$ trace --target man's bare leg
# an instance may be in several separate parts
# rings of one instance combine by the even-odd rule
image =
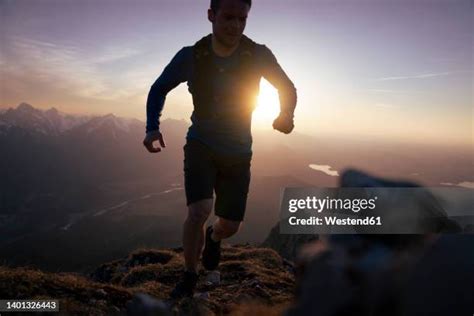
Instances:
[[[197,250],[198,250],[196,254],[197,254],[196,261],[199,262],[204,246],[205,237],[206,225],[203,225],[202,228],[201,233],[199,236],[199,240],[197,244],[198,244]]]
[[[242,222],[238,221],[233,221],[218,217],[218,219],[214,222],[213,227],[213,232],[211,236],[211,239],[215,241],[219,241],[230,237],[237,233],[239,231]]]
[[[212,210],[213,199],[205,199],[189,205],[188,208],[188,215],[183,226],[183,248],[185,264],[186,271],[197,271],[197,267],[202,249],[204,240],[204,230],[205,224]]]

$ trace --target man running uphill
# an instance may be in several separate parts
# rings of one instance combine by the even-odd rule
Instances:
[[[250,180],[250,165],[252,154],[251,118],[259,90],[260,77],[267,79],[279,92],[281,111],[273,123],[273,128],[288,135],[293,129],[293,115],[296,104],[296,91],[293,84],[281,68],[272,52],[264,45],[257,44],[243,34],[252,0],[211,0],[211,7],[208,11],[208,18],[212,25],[212,34],[204,37],[192,46],[182,48],[174,57],[150,89],[147,102],[147,120],[146,135],[143,145],[152,153],[160,152],[165,146],[164,136],[159,129],[159,120],[167,93],[183,82],[187,82],[189,91],[192,95],[194,108],[191,118],[192,124],[188,131],[184,148],[184,165],[185,185],[188,213],[183,229],[183,244],[185,264],[185,270],[182,278],[171,293],[172,299],[192,295],[198,279],[197,266],[202,251],[202,264],[205,269],[212,270],[217,269],[220,258],[220,244],[222,239],[228,238],[235,234],[239,229],[244,217]],[[217,221],[206,229],[205,224],[213,208],[213,197],[214,191],[216,196],[214,208]],[[153,147],[153,141],[158,141],[159,147]]]

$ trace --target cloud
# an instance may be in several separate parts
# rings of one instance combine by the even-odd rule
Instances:
[[[442,72],[438,73],[428,73],[415,75],[405,76],[400,76],[384,77],[376,79],[378,81],[387,81],[398,80],[419,79],[423,79],[441,77],[450,75],[455,74],[461,72]]]
[[[102,53],[96,57],[89,60],[89,62],[98,64],[102,64],[114,62],[124,59],[140,55],[141,52],[138,50],[126,47],[112,47],[108,46]]]
[[[403,91],[396,90],[380,89],[367,89],[366,91],[378,93],[403,93]]]
[[[391,104],[381,103],[376,103],[375,106],[377,107],[389,109],[400,108],[399,106]]]
[[[366,89],[362,91],[366,92],[365,91],[374,93],[391,94],[408,94],[418,92],[420,91],[418,91],[410,90],[412,91],[404,90],[399,90],[381,89]]]
[[[448,57],[434,57],[429,59],[432,60],[430,61],[437,63],[449,63],[456,62],[461,60],[460,58]]]
[[[140,80],[140,75],[149,78],[153,76],[144,69],[137,69],[131,66],[127,68],[127,58],[134,59],[142,53],[138,50],[127,47],[108,46],[94,51],[72,45],[51,42],[16,36],[9,36],[6,52],[0,58],[2,76],[16,82],[17,87],[12,88],[18,92],[28,90],[28,83],[35,82],[39,86],[49,87],[76,96],[108,101],[119,100],[123,101],[124,98],[135,98],[144,93],[142,87],[145,83],[144,79]],[[108,70],[115,67],[114,63],[120,64],[121,76],[112,75]]]

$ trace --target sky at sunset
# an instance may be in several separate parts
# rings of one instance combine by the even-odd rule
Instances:
[[[469,0],[322,0],[306,1],[254,0],[245,32],[251,39],[270,47],[298,90],[298,102],[295,120],[297,131],[311,135],[344,135],[352,137],[373,137],[431,143],[472,144],[473,130],[473,1]],[[145,103],[150,86],[179,49],[192,44],[212,30],[206,12],[209,5],[208,0],[80,0],[0,0],[0,79],[0,108],[15,107],[21,102],[27,102],[38,108],[54,107],[66,113],[113,114],[145,120]],[[272,117],[277,113],[278,101],[275,90],[266,82],[262,82],[260,105],[254,117],[254,128],[271,128]],[[163,116],[188,120],[192,110],[192,102],[185,83],[169,94]]]

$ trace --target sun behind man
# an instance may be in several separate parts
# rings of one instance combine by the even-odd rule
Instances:
[[[207,270],[215,270],[218,266],[220,258],[220,243],[222,239],[228,238],[235,234],[239,229],[244,217],[250,180],[250,165],[252,154],[251,117],[257,99],[261,77],[267,79],[279,92],[281,112],[273,123],[273,128],[286,134],[293,130],[293,115],[296,104],[296,89],[279,64],[269,48],[254,42],[243,34],[252,0],[211,0],[208,18],[212,25],[212,34],[204,37],[192,46],[182,48],[175,56],[152,86],[148,95],[146,136],[143,145],[152,153],[159,152],[166,146],[163,135],[159,129],[159,120],[167,93],[183,82],[187,82],[189,90],[193,98],[194,110],[191,118],[192,124],[188,131],[184,148],[184,175],[188,214],[183,227],[183,241],[185,268],[182,278],[170,295],[173,299],[192,295],[198,279],[197,266],[202,251],[202,265]],[[213,193],[217,196],[214,208],[217,221],[205,230],[205,224],[213,208]],[[158,141],[161,147],[153,147],[153,141]]]

